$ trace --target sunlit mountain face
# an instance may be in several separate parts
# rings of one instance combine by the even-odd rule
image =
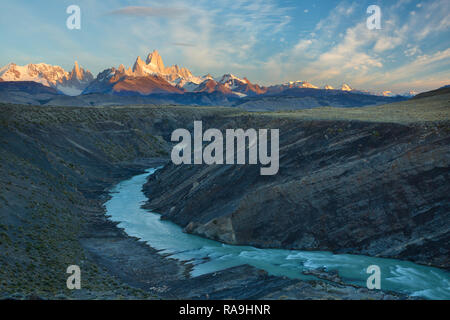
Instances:
[[[352,107],[375,105],[403,100],[410,96],[395,95],[390,90],[380,93],[354,89],[346,83],[336,89],[326,84],[323,89],[309,82],[297,80],[275,85],[265,86],[250,82],[246,77],[240,78],[230,73],[215,78],[209,74],[202,76],[196,76],[189,69],[175,65],[166,67],[158,50],[153,50],[144,61],[138,55],[133,66],[126,68],[123,64],[105,69],[94,78],[90,72],[80,67],[77,62],[70,73],[58,66],[45,64],[18,66],[12,63],[0,69],[0,78],[3,82],[0,86],[3,102],[51,105],[82,106],[94,104],[98,105],[123,104],[128,105],[146,103],[169,103],[191,105],[210,105],[237,106],[251,111],[274,110],[280,107],[295,109],[311,108],[323,106]],[[95,101],[91,100],[95,94]],[[55,92],[49,91],[50,87]]]
[[[43,63],[18,66],[13,62],[0,69],[0,80],[6,82],[17,82],[32,81],[57,90],[62,94],[72,96],[97,93],[108,94],[133,93],[143,95],[162,93],[178,94],[189,93],[218,93],[236,98],[269,94],[281,94],[290,89],[322,89],[317,86],[306,81],[300,80],[266,86],[253,83],[245,77],[241,78],[229,73],[215,78],[209,74],[202,76],[196,76],[189,69],[175,65],[166,67],[161,56],[157,50],[153,50],[144,61],[138,55],[132,67],[126,68],[123,63],[118,66],[105,69],[94,78],[90,71],[84,69],[75,61],[72,71],[68,72],[61,67]],[[344,83],[338,89],[326,84],[323,89],[383,96],[397,96],[392,91],[374,92],[354,89],[349,85]]]

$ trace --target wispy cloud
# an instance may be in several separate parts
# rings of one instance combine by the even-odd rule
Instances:
[[[311,81],[321,84],[329,83],[337,87],[342,82],[348,82],[366,89],[384,88],[394,86],[400,90],[407,90],[413,78],[432,79],[432,84],[450,82],[450,77],[440,70],[449,70],[450,60],[447,49],[448,45],[439,51],[431,49],[428,43],[433,43],[449,30],[449,2],[444,0],[434,0],[422,6],[416,6],[417,12],[412,16],[403,14],[407,10],[397,4],[382,6],[383,17],[382,30],[368,30],[365,24],[364,5],[357,3],[342,3],[332,10],[329,15],[318,22],[313,33],[302,37],[296,44],[282,52],[275,54],[267,60],[264,66],[267,71],[285,80],[294,78]],[[423,89],[426,81],[415,81],[416,84],[420,83]],[[407,5],[409,1],[402,1],[402,6]],[[355,25],[349,25],[349,21],[356,21]]]
[[[188,9],[184,8],[168,7],[156,7],[134,6],[130,6],[111,11],[109,14],[114,15],[130,16],[143,17],[178,17],[181,15],[186,14]]]
[[[177,42],[173,42],[172,45],[186,47],[194,47],[197,45],[189,43]]]

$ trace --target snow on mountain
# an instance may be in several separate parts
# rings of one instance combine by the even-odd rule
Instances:
[[[224,85],[230,89],[232,90],[238,86],[247,83],[244,80],[237,77],[232,74],[224,74],[222,77],[215,79],[214,80]]]
[[[221,92],[221,93],[230,95],[233,94],[230,88],[221,83],[211,79],[208,79],[203,82],[196,88],[195,92],[205,92],[209,93],[216,92]]]
[[[24,66],[19,66],[13,63],[11,63],[0,69],[0,79],[4,81],[33,81],[49,87],[55,88],[65,94],[70,95],[79,95],[85,87],[93,80],[93,76],[89,71],[79,67],[78,63],[76,61],[73,70],[69,73],[59,66],[54,66],[43,63],[35,64],[28,64]]]
[[[223,76],[215,79],[215,81],[223,85],[230,90],[236,95],[243,97],[249,95],[255,95],[265,93],[267,90],[267,88],[260,86],[256,84],[252,84],[247,78],[241,78],[237,77],[232,74],[224,74]]]
[[[343,83],[340,90],[345,91],[352,91],[353,89],[353,88],[349,86],[350,85],[344,83],[344,85]]]
[[[134,65],[132,69],[133,74],[131,75],[138,77],[138,76],[155,75],[159,76],[163,78],[174,86],[183,87],[183,85],[190,82],[192,83],[199,84],[205,80],[199,77],[194,76],[188,69],[174,65],[169,67],[165,67],[162,58],[156,49],[148,55],[145,62],[138,56]]]
[[[199,87],[204,81],[201,82],[200,83],[189,81],[182,79],[175,85],[180,88],[181,88],[187,92],[193,92],[197,91]],[[210,79],[206,79],[205,81],[208,80]]]
[[[122,64],[122,68],[117,69],[113,67],[105,70],[99,73],[95,79],[84,89],[83,94],[96,93],[106,93],[111,90],[112,84],[119,80],[121,76],[125,76],[126,71]]]
[[[22,67],[12,63],[0,68],[0,81],[34,81],[55,89],[67,95],[78,95],[82,93],[93,93],[97,92],[106,93],[120,92],[145,94],[166,92],[170,93],[197,92],[203,92],[210,93],[215,92],[242,97],[264,94],[278,94],[289,89],[319,89],[319,87],[306,81],[298,80],[266,87],[251,83],[247,78],[241,78],[229,73],[215,79],[209,73],[201,77],[193,75],[189,69],[175,65],[166,67],[161,56],[158,51],[155,50],[147,55],[145,61],[138,55],[132,68],[127,68],[122,64],[117,68],[109,68],[99,73],[95,79],[89,71],[81,68],[76,61],[71,72],[66,72],[63,68],[42,63],[38,64],[29,64]],[[356,90],[344,83],[338,90],[355,93],[385,96],[396,96],[390,91],[375,93],[371,93],[367,91]],[[336,90],[331,85],[324,85],[323,90]],[[409,92],[404,96],[413,96],[416,92]]]
[[[318,87],[306,81],[296,80],[298,81],[291,81],[287,83],[288,86],[294,88],[307,88],[318,89]]]
[[[62,68],[58,66],[53,66],[46,64],[42,63],[36,64],[30,64],[23,66],[19,66],[13,63],[11,63],[0,69],[0,78],[5,81],[32,81],[37,82],[50,87],[54,87],[59,82],[69,74]]]
[[[413,90],[411,90],[407,92],[401,94],[401,96],[408,97],[412,97],[418,94],[419,93]]]
[[[113,67],[102,71],[92,83],[85,89],[83,93],[90,93],[99,92],[103,93],[124,92],[131,92],[144,94],[168,92],[173,93],[181,93],[185,91],[195,91],[197,88],[205,79],[193,75],[188,69],[175,65],[166,67],[158,51],[156,49],[148,55],[145,61],[138,56],[132,68],[125,69],[124,65],[120,65],[117,69]]]
[[[74,96],[81,94],[84,89],[94,80],[94,78],[90,71],[84,69],[79,66],[77,61],[75,61],[75,64],[72,70],[66,77],[62,79],[61,83],[56,85],[56,88],[63,93],[67,95]]]
[[[289,81],[289,82],[277,85],[273,85],[268,88],[268,91],[272,93],[277,93],[282,92],[285,90],[297,88],[299,88],[319,89],[318,87],[306,81],[299,80],[295,81]]]
[[[294,89],[306,89],[304,88],[311,89],[317,89],[319,88],[306,81],[296,80],[298,81],[290,81],[282,84],[278,84],[270,86],[266,89],[266,93],[269,94],[279,94],[287,90]]]
[[[183,91],[170,83],[159,74],[142,72],[144,69],[142,64],[140,64],[140,58],[138,58],[137,63],[133,69],[127,69],[122,65],[117,69],[113,67],[105,70],[98,74],[95,80],[93,81],[84,89],[83,94],[98,93],[104,93],[108,94],[117,93],[129,95],[137,94],[146,95],[154,93],[182,93]]]

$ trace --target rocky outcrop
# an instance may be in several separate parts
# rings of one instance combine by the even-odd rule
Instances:
[[[232,244],[244,244],[267,248],[282,248],[308,250],[328,250],[340,253],[351,253],[404,259],[449,269],[450,211],[449,185],[450,147],[449,122],[408,124],[348,121],[303,120],[294,118],[256,115],[251,117],[243,115],[229,120],[219,128],[280,128],[280,170],[276,176],[261,176],[258,165],[168,165],[151,177],[144,190],[150,199],[146,206],[182,226],[189,232]],[[217,126],[218,119],[214,123],[204,124],[204,129]]]
[[[187,267],[180,262],[165,258],[143,243],[129,237],[105,216],[103,202],[107,200],[109,188],[120,181],[141,173],[147,168],[157,166],[167,159],[168,144],[165,140],[172,130],[193,119],[213,114],[213,110],[165,107],[101,108],[72,108],[38,107],[0,104],[0,298],[23,298],[30,299],[34,296],[53,299],[63,297],[87,299],[149,298],[162,295],[149,287],[186,277]],[[71,290],[66,287],[67,267],[74,264],[79,265],[82,271],[82,290]]]

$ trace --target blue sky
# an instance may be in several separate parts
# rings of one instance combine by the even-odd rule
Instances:
[[[351,1],[253,0],[227,0],[217,1],[191,0],[139,1],[115,0],[109,1],[43,0],[39,1],[19,0],[2,0],[0,15],[0,66],[14,61],[18,65],[43,62],[71,69],[75,60],[96,74],[104,69],[121,64],[132,66],[137,56],[144,57],[155,48],[159,51],[166,65],[176,64],[189,68],[196,76],[211,73],[214,77],[228,72],[265,85],[295,80],[306,80],[320,86],[327,84],[338,86],[344,82],[360,89],[402,92],[410,90],[423,91],[450,84],[450,0]],[[382,11],[381,30],[370,30],[366,27],[367,7],[372,4],[379,5]],[[66,29],[66,8],[73,4],[81,7],[81,30]]]

